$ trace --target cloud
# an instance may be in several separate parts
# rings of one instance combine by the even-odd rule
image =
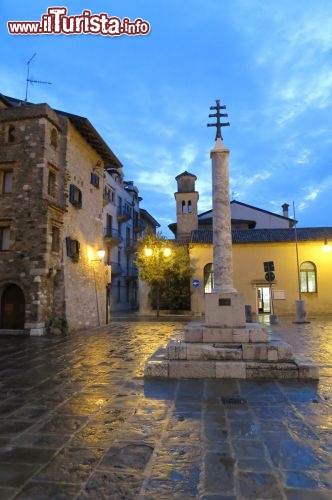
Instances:
[[[231,183],[237,190],[237,186],[241,186],[242,193],[245,193],[246,189],[250,188],[257,185],[258,190],[262,182],[268,179],[272,176],[272,170],[263,170],[252,175],[245,175],[241,174],[231,178]]]
[[[195,145],[193,144],[188,144],[183,147],[181,152],[180,157],[182,161],[182,167],[186,170],[191,166],[196,159],[197,155],[197,149]]]
[[[323,194],[331,190],[332,186],[332,175],[322,180],[318,185],[314,186],[307,186],[302,188],[302,193],[303,191],[306,193],[303,198],[303,200],[299,202],[298,207],[299,211],[303,211],[309,207],[311,202],[315,201],[318,197],[318,196]]]
[[[312,153],[309,149],[305,149],[301,151],[298,154],[297,158],[295,158],[294,162],[302,166],[309,163],[311,161]]]

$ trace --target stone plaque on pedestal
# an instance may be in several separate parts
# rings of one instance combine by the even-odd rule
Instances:
[[[206,294],[205,299],[205,322],[207,326],[220,326],[224,328],[245,327],[246,323],[245,318],[245,311],[243,295],[236,292],[234,293],[214,293]]]

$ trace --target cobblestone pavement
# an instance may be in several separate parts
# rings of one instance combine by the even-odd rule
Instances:
[[[132,316],[128,322],[121,318],[107,327],[73,334],[67,337],[21,338],[0,337],[0,499],[152,499],[159,500],[182,499],[262,499],[316,500],[332,498],[332,319],[313,319],[309,325],[295,325],[281,318],[279,325],[266,326],[272,333],[289,341],[297,352],[311,357],[321,365],[320,383],[293,381],[210,380],[143,380],[144,361],[173,334],[182,328],[185,318],[175,321],[138,321]]]

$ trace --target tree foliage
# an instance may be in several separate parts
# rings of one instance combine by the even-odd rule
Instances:
[[[139,275],[142,280],[150,284],[150,300],[152,307],[156,308],[158,313],[159,307],[163,309],[190,309],[190,278],[192,274],[188,250],[187,246],[180,246],[169,240],[160,232],[156,234],[148,234],[139,241],[138,254],[135,264],[139,267]]]

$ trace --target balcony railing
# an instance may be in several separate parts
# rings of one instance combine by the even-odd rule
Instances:
[[[117,215],[118,221],[123,222],[129,220],[131,217],[132,219],[132,212],[131,208],[125,205],[117,208]]]
[[[106,244],[113,245],[117,245],[123,241],[122,237],[119,231],[111,228],[106,227],[103,231],[105,242]]]
[[[125,251],[128,253],[133,253],[137,251],[137,240],[132,239],[130,238],[126,238],[125,241]]]

